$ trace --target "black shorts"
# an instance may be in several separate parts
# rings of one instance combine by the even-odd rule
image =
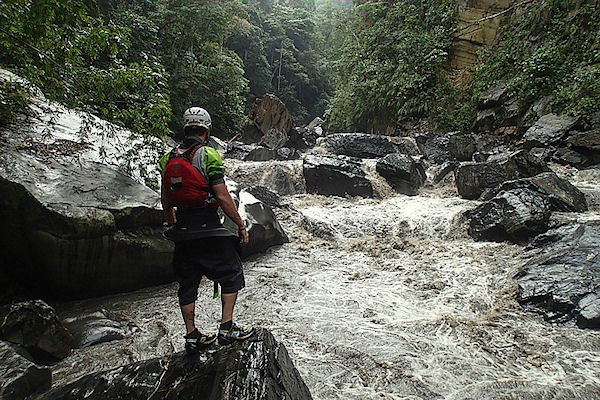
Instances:
[[[245,282],[238,250],[238,237],[208,237],[175,243],[175,248],[173,262],[175,276],[179,285],[178,294],[180,306],[190,304],[196,300],[199,284],[203,276],[219,284],[223,294],[235,293],[245,286]]]

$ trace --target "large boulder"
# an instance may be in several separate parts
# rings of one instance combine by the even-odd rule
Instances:
[[[41,300],[35,300],[9,305],[0,312],[2,320],[0,327],[0,339],[25,347],[33,356],[43,360],[54,359],[63,359],[71,353],[73,338],[61,322],[53,308]]]
[[[334,133],[325,137],[324,144],[327,149],[334,154],[360,158],[379,158],[396,151],[389,138],[381,135],[361,133]]]
[[[277,159],[277,153],[276,151],[266,147],[254,144],[243,144],[243,143],[235,141],[228,143],[225,155],[226,158],[233,158],[245,161],[265,161]]]
[[[367,178],[361,167],[360,160],[353,158],[341,156],[330,156],[308,155],[303,159],[303,171],[306,184],[306,189],[308,193],[315,193],[324,195],[373,197],[373,188],[371,183]]]
[[[52,374],[50,368],[46,366],[39,366],[26,357],[13,345],[0,341],[0,398],[6,400],[22,400],[30,397],[30,396],[47,390],[51,388]]]
[[[474,134],[470,134],[460,133],[456,133],[449,136],[448,141],[448,151],[451,156],[458,161],[472,161],[473,155],[477,150],[477,142]]]
[[[394,153],[388,155],[377,161],[376,170],[396,191],[408,195],[414,195],[418,194],[418,190],[422,187],[426,179],[426,175],[425,170],[421,162],[415,160],[411,157],[407,155]]]
[[[587,202],[584,194],[577,188],[565,179],[559,177],[553,172],[547,172],[529,178],[525,178],[517,180],[507,181],[496,188],[485,193],[482,197],[483,200],[489,200],[502,192],[524,189],[528,189],[539,193],[549,200],[552,211],[575,212],[583,212],[588,210]]]
[[[214,347],[199,356],[190,357],[178,352],[167,359],[154,359],[135,363],[112,370],[91,374],[63,387],[54,389],[42,396],[41,400],[71,400],[82,399],[93,400],[116,399],[192,399],[215,400],[223,399],[300,400],[312,400],[311,395],[283,345],[277,342],[268,331],[260,329],[254,336],[244,341],[227,346]]]
[[[502,192],[490,200],[483,203],[469,213],[470,220],[468,232],[470,236],[477,240],[501,241],[508,240],[514,242],[520,242],[547,230],[551,211],[550,203],[542,194],[526,188]]]
[[[283,102],[273,94],[266,94],[260,99],[256,99],[251,111],[250,117],[253,122],[255,127],[264,135],[271,135],[272,137],[266,140],[273,145],[283,145],[287,140],[287,134],[293,126],[293,118]]]
[[[505,181],[534,176],[550,170],[544,162],[534,157],[528,152],[524,150],[520,150],[512,153],[495,156],[490,157],[487,161],[478,163],[469,163],[461,165],[455,172],[457,189],[461,197],[468,199],[476,199],[487,189],[493,189]]]
[[[522,268],[521,272],[516,277],[519,285],[518,300],[527,310],[542,314],[548,320],[561,323],[572,321],[582,328],[600,329],[600,257],[598,245],[600,241],[600,221],[596,219],[585,223],[562,226],[538,236],[528,250],[535,254]]]
[[[578,121],[578,117],[561,116],[553,114],[546,114],[537,120],[534,125],[529,128],[525,133],[523,137],[523,146],[528,149],[535,147],[546,147],[560,141],[566,134],[570,130],[575,126]]]
[[[390,137],[389,139],[397,153],[403,154],[411,156],[417,156],[421,155],[421,153],[417,143],[415,139],[411,137]]]
[[[239,211],[241,216],[246,222],[250,239],[249,243],[242,248],[242,257],[246,257],[250,255],[263,252],[272,246],[280,245],[289,242],[287,235],[277,220],[271,208],[266,204],[259,200],[247,191],[241,190],[239,196],[240,202]]]
[[[0,217],[4,223],[0,234],[0,251],[3,255],[2,270],[21,284],[61,297],[86,297],[135,289],[172,280],[171,261],[172,245],[162,237],[162,217],[159,195],[144,183],[157,185],[156,148],[168,149],[161,141],[151,139],[145,144],[139,136],[132,139],[131,133],[88,114],[75,112],[48,101],[39,94],[31,99],[32,114],[15,125],[0,127],[2,157],[0,161]],[[0,77],[18,79],[1,70]]]

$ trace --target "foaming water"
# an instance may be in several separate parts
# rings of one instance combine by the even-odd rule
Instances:
[[[285,344],[315,399],[600,399],[600,332],[553,326],[532,314],[525,313],[515,301],[517,287],[513,277],[525,260],[521,246],[504,243],[473,242],[464,232],[463,212],[476,206],[478,202],[438,197],[446,189],[412,197],[396,195],[380,199],[338,198],[304,194],[285,197],[295,210],[277,210],[278,217],[292,241],[245,262],[247,288],[241,293],[236,313],[240,322],[267,327]],[[53,368],[56,382],[70,381],[84,373],[181,350],[183,329],[175,295],[174,284],[133,293],[65,305],[61,308],[64,315],[102,308],[127,324],[131,333],[126,339],[79,350]],[[210,296],[212,285],[204,281],[197,304],[198,324],[203,330],[216,329],[220,306]],[[581,216],[597,218],[592,212]],[[87,365],[84,371],[74,366]]]

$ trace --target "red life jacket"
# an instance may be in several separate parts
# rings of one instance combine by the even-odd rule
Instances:
[[[162,186],[167,195],[172,207],[205,207],[209,206],[218,208],[218,202],[211,203],[207,199],[212,193],[209,184],[199,170],[192,165],[192,161],[196,153],[203,145],[199,143],[181,152],[178,145],[172,150],[163,173]]]

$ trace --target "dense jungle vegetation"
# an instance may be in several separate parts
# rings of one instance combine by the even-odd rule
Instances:
[[[442,130],[467,129],[473,124],[477,95],[498,82],[507,81],[512,92],[526,104],[550,95],[552,110],[574,114],[589,114],[600,111],[600,11],[596,2],[566,1],[547,2],[533,1],[512,17],[496,47],[486,50],[467,87],[455,88],[445,71],[457,22],[457,3],[437,0],[394,1],[258,0],[240,1],[171,1],[113,2],[45,0],[26,2],[8,1],[0,3],[0,66],[19,74],[43,90],[47,97],[73,108],[84,110],[143,134],[160,137],[180,130],[182,111],[190,105],[202,105],[212,113],[216,134],[229,137],[241,130],[254,98],[273,92],[288,106],[299,126],[317,116],[325,116],[331,130],[346,131],[392,132],[401,120],[427,119],[432,127]],[[26,103],[29,89],[10,81],[0,87],[0,123],[9,123]]]

